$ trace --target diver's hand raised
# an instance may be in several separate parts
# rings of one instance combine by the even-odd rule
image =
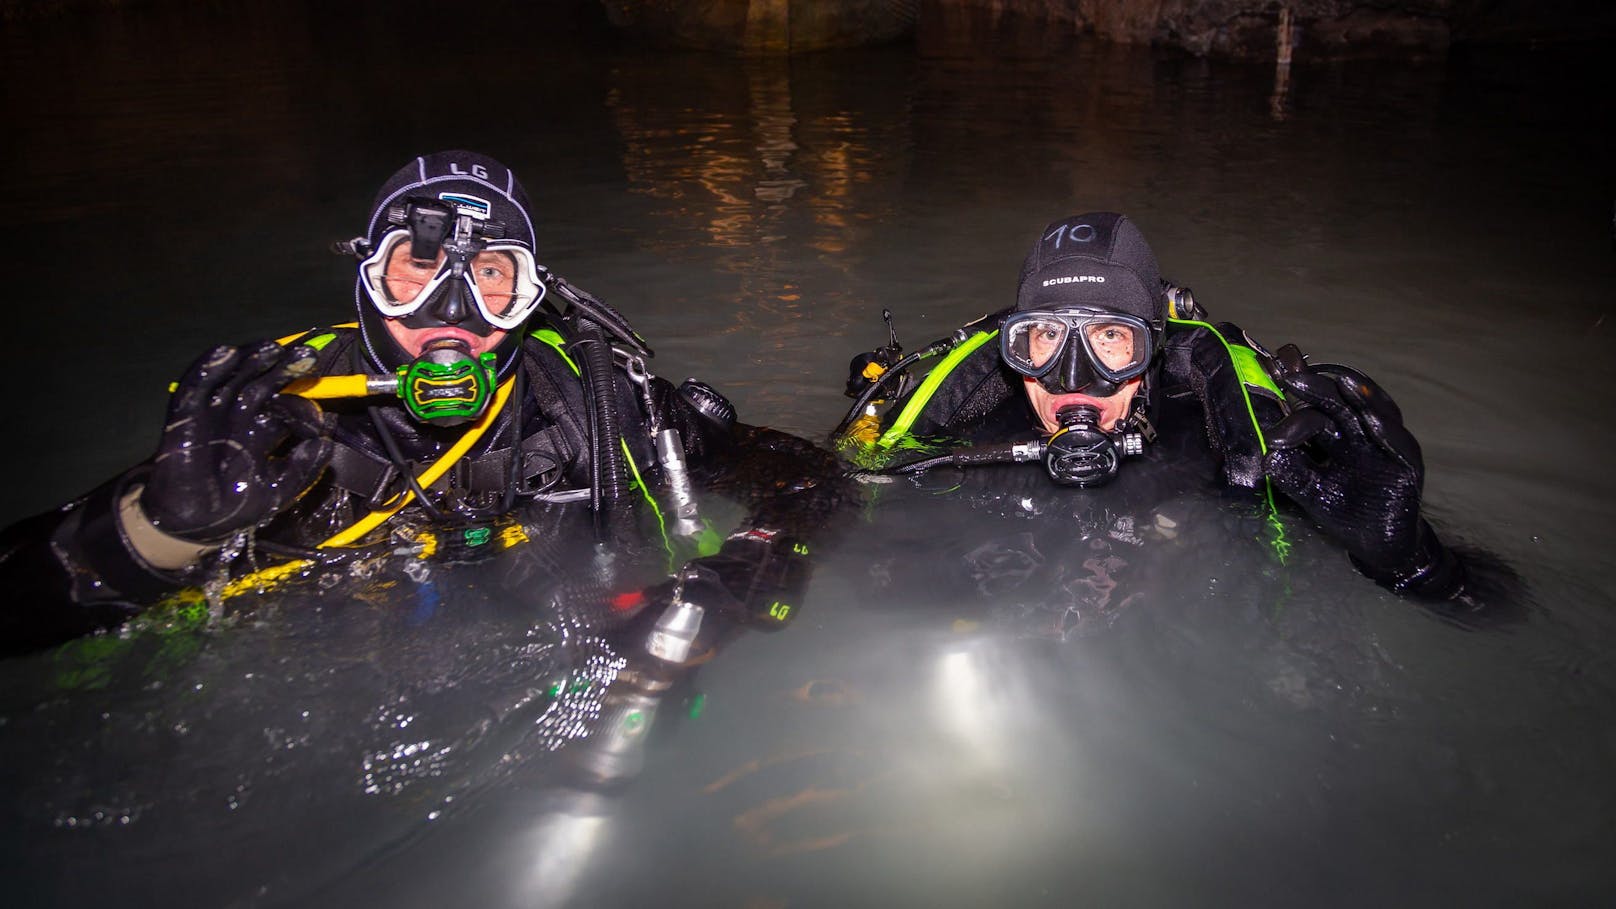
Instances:
[[[1419,517],[1424,468],[1419,444],[1404,426],[1399,408],[1380,387],[1358,370],[1334,365],[1309,366],[1293,344],[1276,351],[1279,373],[1276,377],[1292,412],[1269,431],[1265,469],[1272,482],[1330,534],[1342,541],[1366,573],[1391,586],[1414,569],[1435,538]]]
[[[216,543],[236,532],[266,522],[300,496],[317,478],[331,457],[330,419],[310,400],[278,393],[292,380],[308,374],[314,364],[314,352],[306,347],[285,348],[268,341],[244,347],[218,346],[188,368],[171,397],[162,439],[140,499],[141,509],[157,529],[170,536],[196,543]]]

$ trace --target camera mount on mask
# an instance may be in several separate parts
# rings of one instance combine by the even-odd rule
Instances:
[[[505,238],[506,228],[502,222],[477,218],[468,206],[458,203],[454,205],[424,197],[409,197],[401,203],[388,206],[384,215],[385,222],[393,227],[406,228],[410,236],[410,254],[413,259],[429,261],[434,260],[446,245],[453,252],[468,253],[474,250],[473,239],[494,240]],[[366,259],[376,247],[368,237],[356,237],[349,240],[332,243],[332,253]]]
[[[474,239],[499,239],[505,236],[505,224],[479,217],[466,205],[461,203],[451,205],[441,201],[412,196],[402,203],[388,206],[385,218],[390,225],[407,228],[411,236],[411,258],[430,261],[436,259],[440,251],[446,247],[452,252],[463,256],[475,251]]]

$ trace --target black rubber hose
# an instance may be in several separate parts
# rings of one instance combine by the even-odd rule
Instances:
[[[955,450],[945,454],[919,460],[872,472],[880,474],[911,474],[942,466],[955,466],[964,467],[989,464],[1012,463],[1015,459],[1016,443],[1005,443],[993,445],[981,445]]]
[[[891,379],[902,375],[909,366],[921,359],[951,350],[958,340],[952,336],[933,343],[899,360],[866,388],[855,401],[845,416],[830,435],[831,440],[840,437],[853,422],[860,416],[867,405]]]
[[[590,402],[592,463],[592,503],[597,515],[597,526],[605,527],[601,518],[627,490],[627,471],[620,445],[621,423],[613,374],[612,351],[602,326],[584,318],[577,323],[579,339],[573,345],[583,361]]]
[[[399,471],[407,486],[423,509],[435,520],[442,522],[448,520],[447,516],[431,501],[426,492],[419,484],[408,461],[404,458],[393,435],[386,424],[379,408],[375,406],[368,406],[367,411],[392,464]]]

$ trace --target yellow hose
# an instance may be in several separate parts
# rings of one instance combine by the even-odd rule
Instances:
[[[429,487],[441,477],[481,438],[508,400],[514,385],[514,376],[499,385],[491,405],[441,457],[416,477],[421,488]],[[233,580],[220,591],[220,598],[226,599],[255,588],[271,586],[313,567],[313,560],[300,559],[266,568]],[[361,538],[404,508],[414,497],[413,491],[406,489],[389,504],[369,514],[351,526],[320,543],[316,548],[325,549],[347,545]],[[508,535],[502,535],[502,542],[512,546],[516,540],[503,538]],[[335,379],[364,378],[343,376]]]
[[[417,476],[417,484],[423,488],[429,487],[441,477],[478,441],[500,412],[510,396],[514,383],[514,376],[501,383],[496,392],[493,402],[478,420],[436,461]],[[327,548],[346,545],[360,538],[405,507],[414,497],[413,491],[407,489],[395,497],[395,503],[374,511],[353,525],[319,544],[318,548]]]
[[[368,376],[360,374],[308,378],[295,380],[282,389],[283,393],[289,393],[312,399],[325,399],[359,397],[364,397],[372,394],[368,389]]]

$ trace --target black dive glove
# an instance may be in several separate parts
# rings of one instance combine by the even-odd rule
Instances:
[[[1276,486],[1330,534],[1345,544],[1356,566],[1368,576],[1393,590],[1437,598],[1452,596],[1463,586],[1463,569],[1420,515],[1424,465],[1419,444],[1403,425],[1401,412],[1393,400],[1369,378],[1353,368],[1335,365],[1308,366],[1295,344],[1277,350],[1278,373],[1275,377],[1292,412],[1267,432],[1266,472]]]
[[[737,624],[770,630],[782,628],[795,619],[811,573],[806,544],[784,534],[765,530],[748,530],[734,534],[723,543],[717,553],[689,560],[681,570],[684,599],[703,608],[710,615],[716,613]]]
[[[307,347],[283,348],[270,340],[242,348],[219,346],[191,365],[171,397],[162,439],[140,499],[141,510],[156,528],[170,536],[196,543],[213,543],[272,518],[311,486],[332,456],[331,420],[310,400],[279,392],[290,382],[312,371],[315,353]]]

